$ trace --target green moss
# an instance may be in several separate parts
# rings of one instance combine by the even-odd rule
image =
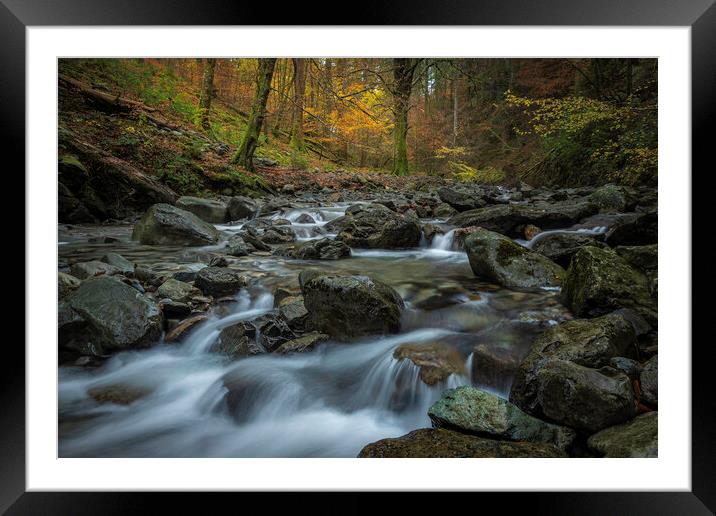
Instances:
[[[85,166],[80,162],[76,156],[72,155],[65,155],[60,157],[58,161],[60,169],[67,168],[74,168],[78,169],[87,174],[88,172]]]
[[[524,249],[520,246],[508,240],[500,240],[497,246],[496,255],[497,260],[500,265],[505,266],[509,264],[515,258],[525,253]]]

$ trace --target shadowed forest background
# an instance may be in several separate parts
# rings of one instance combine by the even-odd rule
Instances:
[[[77,59],[60,61],[60,147],[77,138],[93,143],[156,177],[179,194],[200,194],[225,189],[227,184],[258,180],[245,173],[265,164],[285,169],[322,173],[340,171],[439,176],[467,182],[572,186],[605,184],[656,185],[657,172],[657,61],[653,59],[431,59],[349,58],[191,59]],[[175,130],[177,134],[155,132],[156,127]],[[67,92],[79,87],[84,97]]]

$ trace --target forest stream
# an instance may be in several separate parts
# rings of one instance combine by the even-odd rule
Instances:
[[[319,266],[317,261],[286,260],[275,256],[245,257],[230,266],[250,273],[253,281],[230,302],[212,309],[210,317],[192,329],[191,335],[181,343],[158,343],[150,349],[119,352],[97,369],[64,365],[59,371],[60,456],[107,457],[249,457],[354,457],[367,443],[429,425],[427,410],[445,388],[474,384],[506,398],[512,379],[510,375],[490,374],[472,368],[472,350],[478,343],[499,340],[519,362],[524,356],[535,333],[570,317],[568,311],[558,303],[554,289],[534,293],[516,292],[480,282],[471,271],[465,251],[454,250],[451,231],[413,249],[399,250],[353,249],[350,259],[319,262],[321,267],[344,274],[367,274],[394,287],[406,303],[399,333],[347,343],[325,342],[312,352],[285,356],[259,355],[236,361],[210,351],[221,330],[239,321],[253,319],[274,310],[273,290],[293,287],[301,270]],[[62,227],[59,236],[60,260],[97,260],[111,249],[137,264],[150,266],[157,272],[196,271],[205,266],[207,254],[223,245],[195,248],[141,245],[131,241],[131,226],[121,225]],[[432,386],[419,378],[419,367],[409,360],[398,360],[392,355],[401,344],[429,343],[438,339],[449,342],[459,352],[464,371]],[[349,203],[294,209],[273,217],[289,219],[299,241],[325,237],[322,225],[342,215]],[[99,404],[87,393],[93,389],[120,385],[142,396],[133,404]],[[241,403],[227,403],[232,378],[241,378]],[[226,238],[243,225],[216,225]],[[302,214],[309,214],[315,223],[296,223]],[[117,239],[110,244],[86,242],[105,237]]]

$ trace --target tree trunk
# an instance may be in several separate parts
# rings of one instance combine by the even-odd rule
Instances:
[[[209,114],[213,95],[214,79],[214,74],[216,59],[214,58],[207,58],[204,62],[203,78],[199,104],[199,110],[200,125],[204,130],[208,130],[210,128],[209,119]]]
[[[393,172],[397,175],[407,175],[409,171],[407,151],[408,114],[413,77],[416,63],[415,59],[407,58],[395,58],[393,61],[393,71],[394,77],[393,92],[394,104],[393,108],[394,114],[394,163]]]
[[[240,146],[233,158],[233,162],[242,166],[248,170],[254,170],[252,161],[254,153],[258,144],[258,140],[260,132],[265,116],[266,106],[271,88],[271,82],[276,62],[276,58],[261,58],[259,60],[257,83],[256,91],[250,115],[247,124],[246,130]]]
[[[304,136],[303,121],[304,103],[306,76],[306,59],[293,58],[294,70],[294,110],[291,145],[295,150],[304,151]]]

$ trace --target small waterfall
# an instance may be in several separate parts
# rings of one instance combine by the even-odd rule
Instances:
[[[431,249],[443,250],[448,251],[453,250],[454,239],[455,229],[454,229],[444,234],[435,234],[432,240],[431,245]]]
[[[605,225],[592,228],[566,229],[557,229],[544,231],[539,233],[529,240],[517,239],[514,241],[527,248],[531,249],[539,241],[548,236],[558,234],[575,234],[597,236],[605,233],[609,230]]]

